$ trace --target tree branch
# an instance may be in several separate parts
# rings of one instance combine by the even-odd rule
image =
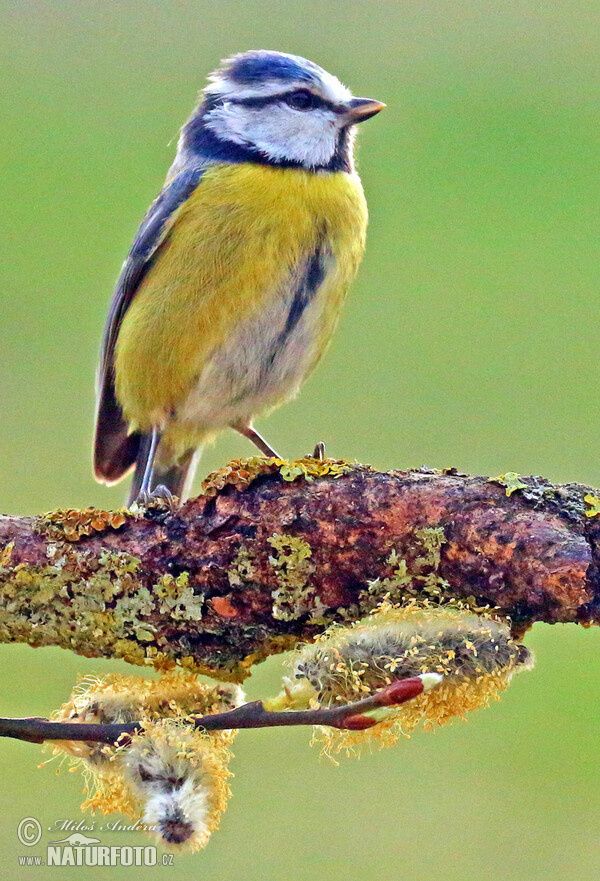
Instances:
[[[194,727],[209,731],[220,730],[291,726],[307,726],[322,725],[347,730],[362,730],[377,724],[378,719],[367,715],[371,711],[384,707],[398,706],[416,697],[424,691],[423,677],[413,677],[394,682],[364,699],[348,704],[304,710],[270,711],[259,701],[250,702],[228,711],[207,715],[189,717]],[[94,723],[60,722],[37,717],[23,718],[0,718],[0,737],[7,737],[35,743],[63,740],[125,745],[132,735],[143,728],[143,722],[121,723]],[[428,681],[425,691],[434,686]]]
[[[594,623],[600,611],[600,500],[591,488],[579,485],[554,485],[543,479],[507,474],[496,480],[431,470],[380,472],[331,460],[306,459],[293,463],[271,460],[237,461],[206,479],[205,494],[172,511],[159,506],[129,512],[59,511],[41,518],[0,517],[0,641],[61,646],[90,657],[121,657],[132,663],[165,666],[177,662],[190,669],[232,679],[243,679],[252,663],[314,636],[333,620],[358,620],[387,594],[396,602],[410,597],[463,600],[472,606],[490,604],[511,618],[516,632],[522,632],[535,621]]]

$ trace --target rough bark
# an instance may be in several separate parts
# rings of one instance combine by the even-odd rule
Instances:
[[[39,518],[0,517],[0,641],[61,646],[87,656],[122,657],[133,663],[167,666],[173,662],[223,678],[242,679],[253,662],[315,636],[331,621],[356,620],[388,595],[393,600],[455,598],[477,607],[489,604],[511,619],[515,632],[522,632],[535,621],[593,623],[600,614],[600,500],[592,488],[576,484],[556,486],[541,478],[504,475],[494,480],[432,470],[376,472],[367,467],[307,459],[293,464],[270,459],[235,462],[205,481],[206,493],[173,511],[160,507],[122,513],[61,511]]]

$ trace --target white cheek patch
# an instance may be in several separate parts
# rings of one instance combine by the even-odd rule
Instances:
[[[222,140],[230,141],[243,146],[252,146],[252,141],[246,133],[249,127],[247,118],[248,110],[244,107],[226,102],[207,113],[205,117],[206,127]]]
[[[282,103],[269,105],[259,109],[226,102],[206,115],[206,124],[220,139],[232,141],[240,145],[254,147],[270,158],[276,160],[290,160],[310,166],[326,165],[335,153],[339,131],[339,118],[332,111],[325,109],[302,111],[295,110]]]

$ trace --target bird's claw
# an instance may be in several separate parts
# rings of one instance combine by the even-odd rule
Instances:
[[[168,488],[162,484],[158,484],[151,492],[145,491],[141,491],[136,500],[137,504],[145,508],[160,508],[169,510],[172,513],[178,506],[178,497],[174,496]]]
[[[318,442],[315,447],[313,452],[312,457],[320,462],[323,462],[325,458],[325,453],[326,447],[324,442]]]

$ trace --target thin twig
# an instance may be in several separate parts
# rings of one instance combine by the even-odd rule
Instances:
[[[377,720],[367,714],[378,708],[399,705],[416,697],[424,691],[424,679],[419,676],[396,681],[362,700],[338,706],[303,710],[288,710],[280,712],[273,712],[266,709],[261,701],[249,702],[229,711],[209,715],[189,717],[194,726],[206,730],[218,730],[273,727],[296,725],[323,725],[341,729],[361,730],[377,724]],[[143,721],[128,723],[94,723],[60,722],[38,717],[21,718],[0,718],[0,737],[8,737],[35,743],[41,743],[48,740],[66,740],[122,744],[127,742],[131,736],[143,729]],[[428,683],[426,687],[430,689],[434,683]]]

